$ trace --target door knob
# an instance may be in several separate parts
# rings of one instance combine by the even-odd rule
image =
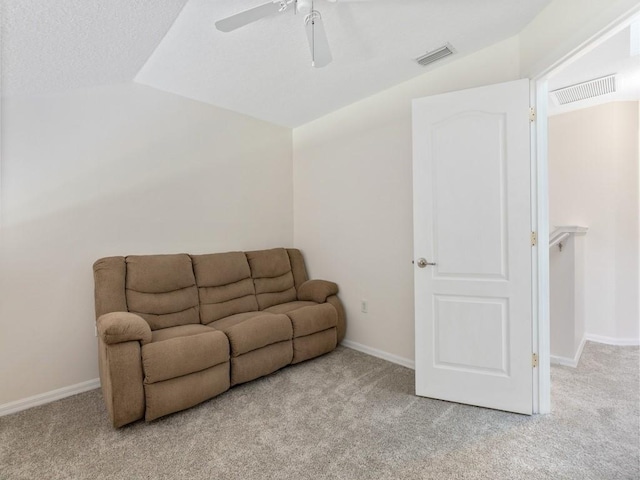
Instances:
[[[417,260],[417,264],[419,268],[424,268],[429,265],[431,266],[435,266],[437,264],[435,263],[429,262],[425,259],[424,258],[420,258]]]

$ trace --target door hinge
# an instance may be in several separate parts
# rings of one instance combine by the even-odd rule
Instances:
[[[536,119],[536,112],[535,107],[530,107],[529,110],[529,118],[530,122],[534,122]]]
[[[537,368],[539,363],[538,356],[538,354],[537,353],[533,353],[532,356],[532,366],[535,368]]]
[[[537,244],[537,232],[531,232],[531,246],[536,246]]]

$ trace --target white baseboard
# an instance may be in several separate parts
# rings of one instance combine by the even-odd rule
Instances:
[[[590,334],[585,335],[586,340],[598,343],[619,346],[640,346],[640,338],[624,338],[610,337],[598,335]]]
[[[22,411],[30,408],[48,403],[64,398],[91,390],[100,387],[100,379],[94,379],[40,394],[4,404],[0,406],[0,417]]]
[[[342,340],[341,345],[357,351],[371,355],[405,367],[411,369],[415,370],[415,362],[411,360],[370,347],[348,340]]]
[[[575,358],[571,358],[551,355],[550,358],[550,363],[555,364],[576,368],[578,366],[585,344],[587,340],[586,336],[583,337],[581,342],[574,357]]]

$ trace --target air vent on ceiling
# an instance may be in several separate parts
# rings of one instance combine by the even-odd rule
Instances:
[[[561,88],[550,92],[558,105],[563,105],[615,92],[616,88],[615,74],[603,77]]]
[[[447,44],[439,48],[432,51],[428,52],[424,55],[416,58],[416,62],[422,66],[426,66],[436,61],[455,53],[455,51],[451,45],[447,43]]]

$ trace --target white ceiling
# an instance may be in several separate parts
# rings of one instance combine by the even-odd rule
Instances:
[[[64,91],[84,87],[127,82],[132,80],[163,38],[187,0],[1,0],[2,18],[2,93],[7,96],[40,94]]]
[[[433,68],[518,33],[551,0],[338,0],[337,4],[324,0],[315,0],[315,8],[322,13],[334,60],[332,64],[322,69],[312,69],[302,18],[290,10],[226,34],[215,30],[214,21],[260,4],[267,0],[3,0],[3,95],[31,95],[134,80],[139,83],[287,126],[297,126],[425,72],[413,59],[449,41],[459,53],[428,68]]]
[[[573,85],[612,74],[616,74],[616,86],[617,92],[564,105],[557,105],[550,95],[549,102],[549,114],[554,115],[613,101],[640,100],[640,55],[631,56],[631,27],[627,27],[580,57],[552,76],[549,80],[549,91]]]
[[[229,33],[215,30],[214,22],[229,15],[262,4],[265,0],[189,0],[173,27],[137,76],[136,81],[167,91],[223,107],[286,126],[297,126],[425,72],[413,59],[448,42],[462,55],[482,48],[519,32],[550,0],[387,0],[331,3],[325,0],[316,0],[314,7],[322,13],[334,61],[323,69],[312,69],[302,16],[289,11],[262,20]]]

